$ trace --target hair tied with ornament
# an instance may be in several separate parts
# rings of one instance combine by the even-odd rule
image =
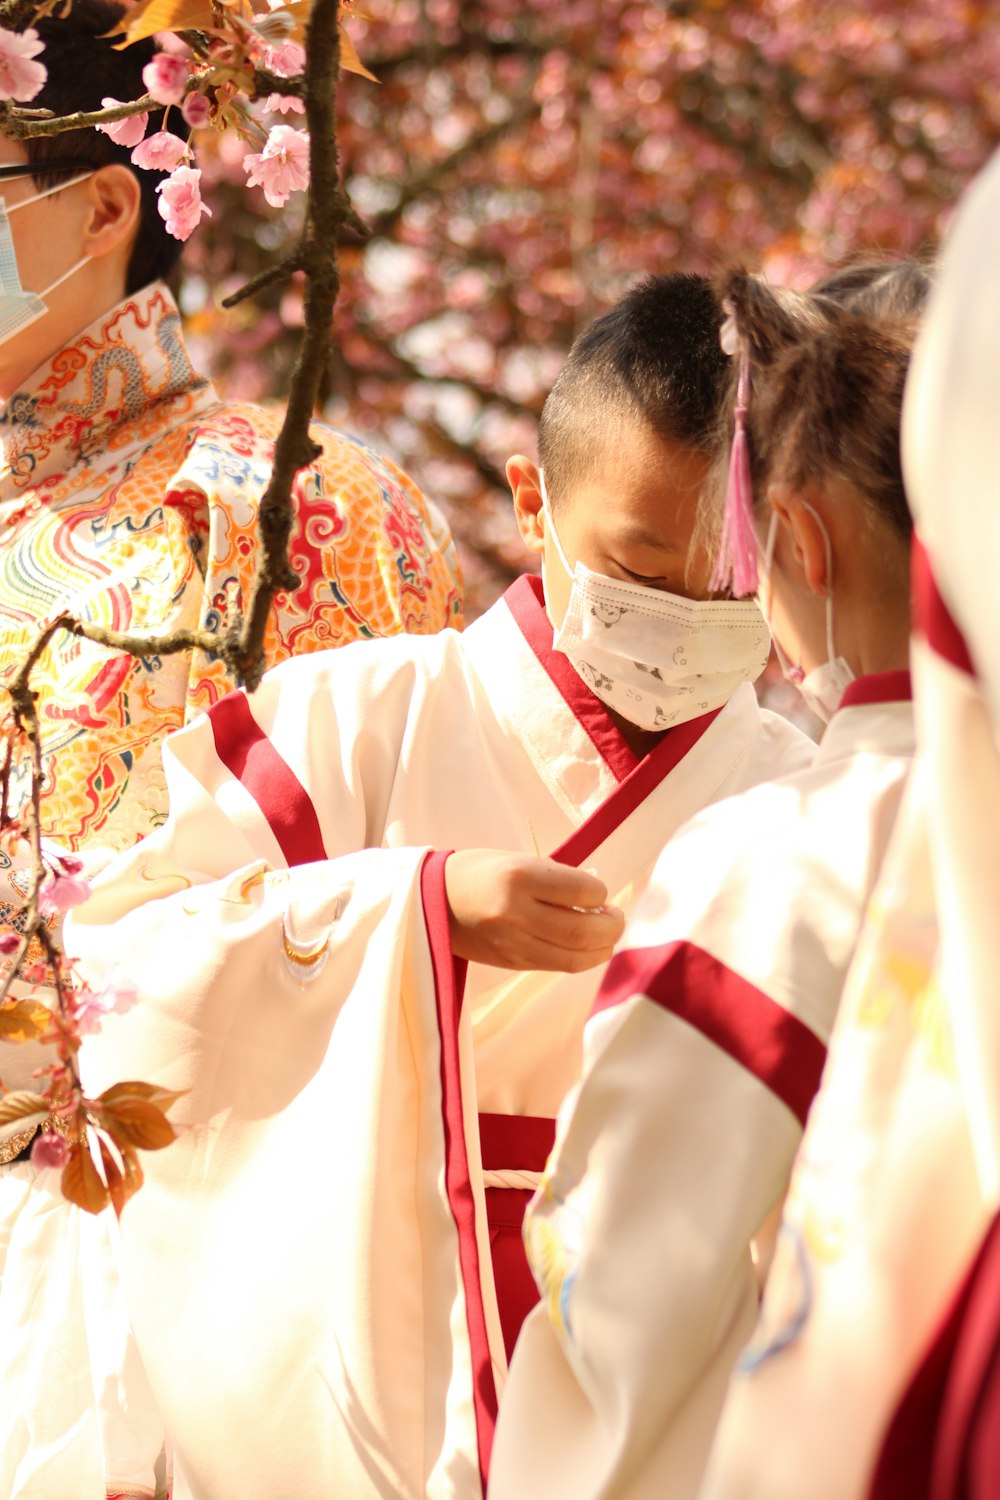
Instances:
[[[750,385],[750,364],[748,343],[740,334],[732,304],[727,300],[722,304],[727,315],[720,331],[720,342],[725,354],[738,359],[737,391],[721,535],[710,587],[713,592],[729,591],[735,599],[755,594],[758,586],[757,546],[753,520],[752,489],[746,419]]]

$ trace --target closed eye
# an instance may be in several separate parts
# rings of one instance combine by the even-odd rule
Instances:
[[[666,581],[664,575],[641,575],[619,564],[623,572],[627,574],[629,578],[639,584],[648,586],[660,584]]]

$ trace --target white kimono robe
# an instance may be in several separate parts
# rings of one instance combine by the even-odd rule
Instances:
[[[912,361],[904,408],[902,458],[920,544],[915,547],[913,664],[918,747],[914,773],[847,988],[822,1086],[796,1167],[764,1309],[761,1338],[779,1342],[773,1356],[733,1381],[703,1493],[707,1500],[991,1500],[998,1492],[996,1365],[1000,1326],[997,1304],[997,1213],[1000,1206],[1000,1023],[997,925],[1000,914],[1000,665],[997,569],[1000,564],[1000,358],[1000,289],[996,245],[1000,224],[1000,160],[995,157],[958,214]]]
[[[718,712],[674,729],[639,763],[602,707],[552,645],[538,581],[524,578],[466,634],[377,642],[283,664],[250,699],[237,692],[169,741],[164,754],[172,808],[168,824],[110,869],[68,927],[67,944],[91,974],[114,962],[137,983],[143,1000],[126,1016],[112,1018],[84,1051],[85,1079],[94,1090],[133,1075],[189,1092],[171,1113],[187,1129],[169,1149],[143,1158],[147,1182],[121,1218],[123,1255],[138,1347],[175,1449],[175,1500],[319,1500],[324,1497],[482,1497],[506,1358],[493,1279],[484,1187],[524,1189],[538,1178],[516,1154],[520,1122],[550,1118],[579,1069],[582,1027],[601,976],[465,971],[450,951],[441,851],[456,846],[548,851],[600,874],[615,901],[631,906],[665,841],[701,805],[810,760],[814,749],[794,728],[760,711],[748,683]],[[514,1119],[508,1160],[492,1121],[493,1176],[484,1183],[478,1113]]]
[[[759,1300],[749,1243],[782,1194],[822,1067],[847,968],[899,803],[914,744],[908,673],[897,671],[855,682],[828,726],[813,767],[706,810],[679,832],[664,851],[606,975],[586,1030],[583,1078],[562,1107],[556,1147],[525,1223],[529,1255],[544,1298],[523,1329],[510,1372],[497,1432],[489,1500],[682,1500],[695,1496],[731,1369],[753,1326]]]

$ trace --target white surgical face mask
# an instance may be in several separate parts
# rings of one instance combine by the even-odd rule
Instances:
[[[48,312],[45,298],[60,285],[84,266],[91,257],[85,256],[39,293],[26,291],[22,288],[9,218],[11,212],[47,197],[89,177],[92,173],[86,172],[69,182],[60,184],[22,200],[8,208],[4,199],[0,197],[0,344],[6,343]]]
[[[555,529],[542,477],[543,510],[557,555],[572,584],[566,615],[554,634],[553,648],[566,655],[581,678],[601,701],[642,730],[661,731],[722,706],[743,682],[756,680],[767,663],[770,641],[764,620],[755,601],[697,601],[597,574],[578,561],[571,569]]]
[[[827,661],[805,674],[800,666],[793,666],[777,639],[773,636],[775,649],[784,677],[794,684],[809,708],[825,722],[829,722],[839,706],[844,693],[855,675],[846,659],[835,654],[833,622],[832,551],[828,533],[822,519],[811,505],[802,501],[822,531],[825,543],[827,587],[825,606]],[[770,583],[779,516],[772,510],[763,560],[762,590],[758,597],[761,610],[770,625]]]

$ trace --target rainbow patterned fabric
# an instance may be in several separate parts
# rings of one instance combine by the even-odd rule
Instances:
[[[151,632],[220,624],[249,591],[255,568],[257,507],[267,484],[280,415],[219,400],[209,383],[194,372],[183,342],[178,311],[165,286],[155,283],[99,319],[36,372],[0,415],[0,683],[9,679],[46,623],[62,612],[117,630]],[[313,430],[323,456],[297,476],[291,561],[303,581],[295,592],[277,596],[266,645],[269,665],[295,654],[401,632],[430,633],[461,622],[460,575],[451,537],[441,517],[400,470],[357,440],[318,425]],[[202,653],[133,660],[62,632],[51,642],[33,675],[42,720],[46,778],[42,804],[44,832],[66,848],[124,849],[163,821],[168,807],[158,748],[164,735],[219,700],[233,685],[218,661]]]

